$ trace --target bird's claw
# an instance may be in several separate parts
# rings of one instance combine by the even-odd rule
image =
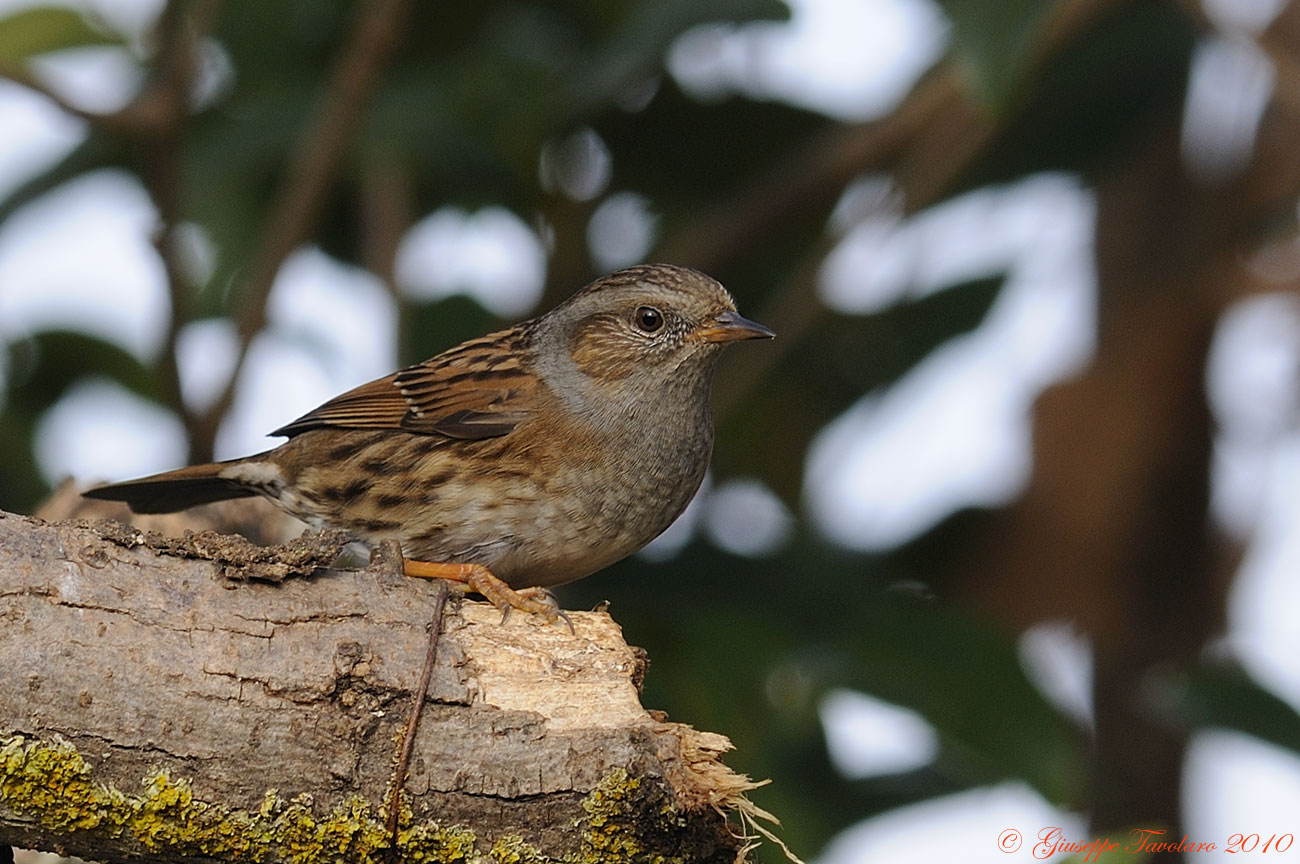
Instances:
[[[533,586],[516,590],[508,589],[515,596],[503,605],[493,602],[502,612],[502,623],[505,623],[514,609],[520,609],[529,613],[542,615],[549,624],[557,620],[562,620],[570,630],[571,634],[576,634],[572,620],[560,606],[553,592],[546,588]]]
[[[469,563],[458,564],[425,562],[406,559],[404,566],[405,575],[423,578],[438,578],[462,584],[469,590],[483,596],[503,613],[503,623],[513,609],[541,616],[549,623],[562,619],[572,632],[576,632],[569,616],[561,609],[553,594],[545,588],[534,586],[514,589],[482,565]]]

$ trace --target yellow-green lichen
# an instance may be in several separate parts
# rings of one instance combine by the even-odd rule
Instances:
[[[93,780],[91,768],[70,743],[31,741],[17,735],[0,744],[0,804],[17,813],[33,816],[46,828],[59,832],[86,832],[98,837],[134,841],[148,850],[202,855],[234,861],[260,862],[285,861],[300,864],[335,861],[378,862],[390,843],[383,820],[361,798],[345,801],[325,816],[315,816],[309,795],[286,801],[270,791],[254,814],[196,800],[189,783],[159,771],[146,777],[140,795],[129,795]],[[476,858],[472,831],[428,823],[403,826],[396,844],[404,861],[452,864]]]
[[[0,801],[23,801],[23,812],[39,813],[44,826],[59,831],[89,830],[97,827],[123,796],[113,796],[90,779],[90,768],[69,744],[25,748],[21,736],[6,741],[0,749]]]
[[[602,860],[632,859],[642,852],[641,846],[628,830],[626,820],[629,801],[640,785],[639,778],[629,778],[625,769],[616,769],[607,775],[583,801],[582,806],[587,815],[585,829],[583,834],[584,844]]]
[[[548,864],[551,860],[532,845],[526,842],[520,835],[504,835],[496,841],[489,853],[490,860],[502,864]]]
[[[583,856],[586,862],[646,862],[650,864],[680,864],[681,858],[647,853],[635,825],[635,814],[643,808],[640,779],[630,777],[624,769],[618,768],[606,775],[591,793],[584,798],[582,806],[586,814],[582,838]],[[676,810],[666,806],[660,815],[670,820],[675,818]]]
[[[132,795],[93,780],[91,767],[71,744],[63,741],[30,741],[19,735],[0,742],[0,807],[33,817],[51,831],[137,844],[146,851],[201,855],[234,862],[310,864],[345,861],[360,864],[381,864],[390,844],[383,817],[360,798],[348,799],[324,816],[315,815],[309,794],[286,800],[271,789],[254,811],[235,810],[196,799],[189,782],[158,771],[143,778],[141,794]],[[681,864],[682,858],[647,852],[636,814],[654,812],[662,829],[680,825],[683,815],[670,805],[657,802],[649,811],[641,780],[615,768],[582,800],[581,850],[562,859],[550,858],[519,836],[509,834],[495,841],[485,856],[476,851],[476,833],[462,827],[413,822],[409,808],[403,808],[397,840],[400,861],[422,864],[585,864]]]

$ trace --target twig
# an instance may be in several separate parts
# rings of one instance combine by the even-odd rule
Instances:
[[[360,262],[365,269],[379,277],[393,298],[398,299],[394,266],[398,247],[414,220],[415,204],[411,190],[416,187],[409,166],[395,155],[387,154],[381,158],[371,158],[361,169],[359,210]]]
[[[832,125],[818,133],[709,211],[669,237],[659,246],[658,256],[710,271],[724,271],[746,256],[750,249],[769,244],[774,236],[788,229],[791,214],[806,214],[821,210],[829,212],[849,181],[867,171],[883,169],[912,143],[937,117],[960,106],[962,97],[950,72],[939,69],[917,87],[899,109],[881,120],[849,127]]]
[[[401,796],[414,746],[415,738],[436,660],[444,612],[449,590],[447,581],[439,579],[437,583],[425,661],[403,735],[402,744],[393,778],[388,817],[386,826],[391,842],[389,849],[390,859],[397,853]]]
[[[363,0],[357,11],[357,19],[335,65],[324,101],[303,133],[289,165],[288,174],[272,206],[262,234],[262,245],[255,255],[242,290],[236,324],[240,341],[236,362],[223,392],[190,429],[194,457],[210,460],[218,425],[232,405],[236,386],[252,342],[266,324],[266,308],[273,282],[285,259],[311,235],[347,147],[358,126],[358,118],[400,38],[410,0]]]
[[[176,230],[182,219],[180,147],[183,128],[188,118],[196,64],[196,46],[215,21],[217,3],[189,4],[170,2],[164,10],[157,24],[159,50],[154,64],[156,77],[132,104],[152,106],[140,115],[151,118],[148,130],[140,129],[147,155],[141,167],[141,178],[159,214],[159,223],[152,240],[164,270],[170,303],[168,326],[159,360],[159,375],[164,397],[189,428],[194,418],[187,409],[182,395],[177,353],[180,332],[191,318],[191,298],[193,287],[186,278],[179,254]],[[191,450],[191,462],[197,455]]]
[[[65,113],[93,124],[102,123],[109,115],[100,114],[77,107],[66,100],[63,95],[17,64],[6,62],[0,64],[0,78],[21,86],[46,98]]]

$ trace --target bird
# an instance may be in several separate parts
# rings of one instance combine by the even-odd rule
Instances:
[[[313,527],[342,529],[367,546],[397,540],[406,576],[447,579],[485,597],[505,613],[518,609],[555,618],[557,608],[551,588],[589,575],[632,554],[664,531],[693,499],[707,471],[713,444],[711,390],[717,359],[729,342],[773,338],[773,331],[741,316],[731,295],[718,281],[696,270],[668,264],[647,264],[619,270],[595,280],[543,315],[460,344],[422,362],[349,390],[271,433],[289,439],[271,450],[242,458],[187,467],[90,489],[88,497],[125,502],[137,513],[171,512],[219,500],[259,495]]]

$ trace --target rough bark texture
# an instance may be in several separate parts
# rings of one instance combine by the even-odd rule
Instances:
[[[208,533],[172,541],[112,522],[48,522],[0,513],[0,841],[28,848],[57,849],[97,860],[379,860],[389,844],[383,825],[395,754],[425,653],[434,591],[423,581],[394,577],[382,568],[316,571],[337,554],[340,539],[326,534],[272,554],[239,538]],[[400,851],[406,860],[651,860],[733,860],[741,844],[722,816],[752,786],[719,763],[726,739],[662,721],[641,707],[636,689],[645,662],[604,612],[573,613],[574,632],[517,614],[504,624],[492,607],[467,602],[450,605],[405,789]]]

